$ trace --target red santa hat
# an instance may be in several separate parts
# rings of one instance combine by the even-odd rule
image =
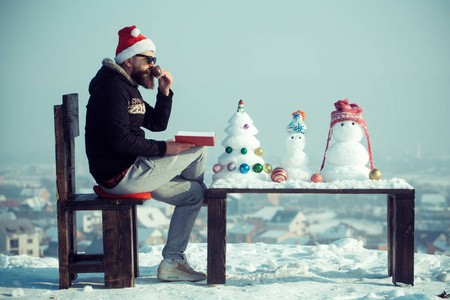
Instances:
[[[340,122],[347,121],[355,121],[361,125],[365,133],[367,140],[368,148],[370,163],[370,169],[373,169],[373,164],[371,147],[369,135],[367,130],[366,121],[362,118],[363,110],[358,104],[349,104],[348,98],[344,100],[340,100],[334,103],[336,110],[331,113],[331,120],[326,147],[322,164],[320,171],[324,167],[326,156],[326,152],[328,148],[331,137],[331,133],[333,125]]]
[[[156,51],[156,48],[153,42],[149,39],[140,34],[140,30],[135,26],[127,27],[122,29],[118,32],[119,38],[119,42],[117,47],[116,52],[115,62],[120,65],[127,59],[132,57],[143,52],[150,51]]]

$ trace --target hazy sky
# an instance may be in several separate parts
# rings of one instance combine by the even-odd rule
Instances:
[[[217,132],[217,146],[210,149],[208,161],[213,164],[224,150],[220,143],[226,136],[224,132],[228,119],[236,111],[239,98],[244,100],[246,110],[259,130],[258,138],[267,158],[281,156],[284,151],[285,126],[292,120],[291,113],[299,109],[305,112],[308,129],[305,152],[311,157],[311,167],[314,171],[320,166],[335,101],[346,98],[362,106],[372,144],[375,166],[388,155],[408,157],[415,155],[419,144],[422,155],[450,155],[449,127],[450,63],[450,1],[335,1],[150,1],[63,0],[45,1],[0,0],[1,54],[0,164],[12,162],[19,157],[38,162],[45,161],[52,162],[54,154],[53,104],[60,104],[64,93],[79,93],[81,128],[83,133],[88,84],[101,66],[102,58],[114,58],[118,39],[117,31],[126,26],[137,25],[144,36],[152,39],[157,47],[158,64],[171,72],[174,78],[174,106],[168,131],[157,134],[148,133],[148,137],[163,140],[171,138],[179,130]],[[142,90],[143,98],[152,105],[155,100],[155,91]],[[81,136],[77,143],[78,155],[84,156],[84,142]]]

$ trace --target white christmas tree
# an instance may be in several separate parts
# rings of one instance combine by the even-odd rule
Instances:
[[[260,146],[260,141],[254,136],[258,133],[258,129],[253,125],[253,121],[244,110],[244,101],[240,100],[238,106],[238,111],[228,120],[229,126],[224,130],[228,135],[221,143],[226,151],[218,158],[218,163],[213,166],[214,175],[213,180],[230,178],[241,179],[254,179],[267,180],[272,168],[269,164],[265,164],[262,157],[263,150]]]

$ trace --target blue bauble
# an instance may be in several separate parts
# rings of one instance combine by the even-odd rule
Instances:
[[[249,169],[250,171],[250,166],[248,164],[244,163],[242,164],[241,164],[239,169],[241,173],[245,174],[248,173]]]

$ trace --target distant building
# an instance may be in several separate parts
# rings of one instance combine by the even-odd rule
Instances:
[[[448,207],[446,199],[443,195],[436,193],[426,193],[421,196],[419,203],[419,208],[426,210],[440,211],[441,210]]]
[[[140,227],[138,230],[138,241],[139,247],[141,247],[147,244],[151,245],[155,245],[164,244],[165,242],[165,235],[161,229],[153,228],[148,228]]]
[[[231,193],[227,195],[227,210],[232,214],[241,215],[254,213],[262,208],[267,205],[272,205],[270,201],[275,201],[273,196],[269,196],[265,194],[239,194]]]
[[[276,213],[272,218],[266,225],[268,229],[275,230],[282,230],[290,232],[298,236],[305,236],[309,234],[309,228],[305,217],[303,213],[298,211],[292,210],[281,210],[276,212]]]
[[[228,229],[227,230],[227,242],[232,243],[252,243],[253,241],[252,237],[260,230],[260,227],[255,225],[249,224],[245,222],[240,222],[233,225]]]
[[[254,242],[260,242],[270,244],[277,244],[289,238],[297,238],[298,236],[293,233],[289,231],[283,230],[268,230],[263,233],[259,235],[254,238]]]
[[[449,235],[441,231],[427,231],[417,230],[415,234],[415,248],[417,252],[425,253],[430,254],[442,254],[450,256],[450,240]]]
[[[42,256],[40,245],[40,238],[39,234],[29,220],[25,219],[18,219],[16,220],[0,220],[0,253],[12,255],[20,255],[24,254],[37,257]]]
[[[81,229],[83,233],[102,232],[102,212],[100,211],[88,211],[81,214],[80,213],[82,220]]]
[[[329,228],[322,233],[317,236],[317,242],[321,244],[329,244],[337,240],[344,238],[352,238],[366,242],[366,234],[349,225],[345,223],[339,223],[338,225],[333,227]]]
[[[141,227],[152,228],[159,228],[168,227],[170,223],[170,219],[162,212],[160,208],[152,206],[142,206],[137,208],[137,218],[138,222]]]

